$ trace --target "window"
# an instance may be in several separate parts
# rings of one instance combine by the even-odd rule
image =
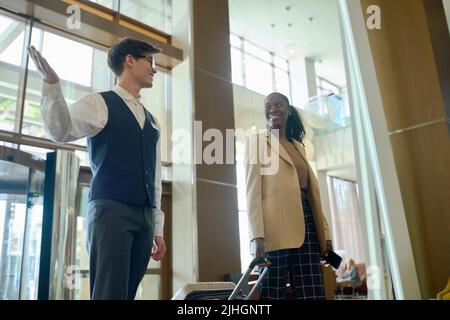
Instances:
[[[88,153],[85,151],[79,150],[75,150],[75,154],[77,155],[80,160],[80,166],[90,166],[90,162]]]
[[[337,95],[339,95],[341,91],[341,88],[337,85],[324,78],[317,76],[316,78],[317,92],[318,94],[327,93],[331,92]]]
[[[115,11],[118,9],[118,4],[119,0],[89,0],[89,1],[100,5]]]
[[[18,106],[18,102],[21,95],[20,84],[23,79],[25,70],[22,63],[24,53],[25,23],[20,21],[14,20],[4,15],[0,15],[0,103],[0,130],[19,132]]]
[[[275,67],[287,72],[289,70],[288,65],[288,64],[287,60],[281,59],[280,57],[276,56],[274,56],[274,63]]]
[[[230,39],[231,48],[232,78],[233,83],[237,84],[264,95],[274,91],[278,91],[289,97],[291,96],[289,65],[288,61],[238,36],[231,34]]]
[[[245,41],[244,44],[244,51],[270,64],[272,57],[271,53],[250,43],[247,41]]]
[[[33,24],[33,28],[18,16],[0,11],[0,36],[2,40],[0,44],[0,130],[17,133],[15,146],[25,149],[38,156],[45,157],[45,153],[37,155],[34,148],[25,146],[29,135],[37,144],[41,138],[43,146],[48,149],[48,141],[42,140],[50,138],[46,132],[40,115],[42,86],[43,80],[32,60],[27,57],[26,47],[30,44],[34,45],[43,55],[58,74],[61,79],[61,85],[64,96],[68,104],[72,103],[90,93],[110,90],[115,85],[115,79],[107,64],[107,48],[36,22]],[[141,91],[144,104],[158,120],[162,128],[161,141],[162,161],[171,162],[168,151],[171,131],[169,108],[170,71],[158,69],[159,73],[155,76],[153,89]],[[82,165],[89,165],[89,161],[86,151],[86,139],[82,139],[73,143]],[[164,179],[170,179],[170,172],[165,172]],[[108,5],[106,1],[98,2],[99,4]],[[28,69],[24,68],[28,58]],[[54,148],[59,148],[55,143]],[[43,150],[41,147],[35,150]]]
[[[237,48],[241,48],[242,44],[242,42],[241,38],[235,35],[231,34],[230,35],[230,41],[231,45]]]
[[[55,150],[42,148],[43,147],[37,147],[26,145],[20,145],[20,150],[25,152],[34,156],[35,159],[39,159],[46,160],[47,154],[47,153],[52,152],[56,151]]]
[[[275,69],[275,90],[278,92],[285,93],[289,93],[290,91],[290,81],[288,73],[284,71],[279,69]]]
[[[318,95],[328,95],[327,104],[334,107],[336,115],[332,125],[325,129],[316,129],[317,133],[325,133],[338,128],[346,126],[350,124],[351,117],[346,89],[342,88],[328,80],[317,75],[316,79],[317,91]]]
[[[95,47],[40,28],[33,28],[31,42],[42,54],[57,73],[61,80],[61,85],[64,96],[68,104],[72,103],[89,93],[108,90],[110,89],[113,83],[113,75],[110,71],[106,63],[107,59],[107,49]],[[29,74],[27,84],[22,133],[33,136],[49,138],[46,133],[40,115],[41,90],[43,81],[33,62],[30,58],[29,67]],[[86,146],[86,138],[75,142],[75,144]],[[70,48],[70,50],[59,51],[58,48]]]
[[[242,61],[242,55],[241,51],[233,47],[231,49],[231,53],[232,73],[232,82],[242,86],[244,85],[243,68],[241,61]]]
[[[119,12],[121,16],[125,16],[168,34],[171,32],[171,4],[172,0],[86,0],[109,9],[115,12]]]
[[[271,65],[260,60],[250,55],[246,54],[244,60],[244,68],[246,77],[245,79],[247,88],[265,95],[271,92],[273,88],[272,70]]]
[[[135,20],[167,33],[171,33],[170,26],[171,22],[170,17],[171,17],[170,12],[171,12],[170,1],[166,0],[120,0],[120,4],[119,9],[120,13],[125,15]]]

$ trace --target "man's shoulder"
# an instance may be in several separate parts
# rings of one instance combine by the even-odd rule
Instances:
[[[102,92],[92,92],[94,93],[89,93],[85,95],[80,99],[75,102],[72,106],[83,106],[95,108],[98,107],[102,107],[106,105],[106,102],[103,96],[102,97]]]
[[[101,91],[93,93],[89,93],[89,94],[85,96],[96,96],[98,99],[98,97],[102,97],[111,95],[115,93],[113,90],[104,90],[106,91]]]

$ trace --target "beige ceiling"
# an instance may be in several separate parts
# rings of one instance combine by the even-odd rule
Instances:
[[[286,47],[289,43],[293,43],[295,47],[294,56],[308,57],[317,61],[316,69],[318,74],[341,86],[345,86],[345,76],[344,63],[341,43],[339,19],[337,0],[229,0],[230,28],[231,32],[239,35],[288,59],[290,58]],[[292,28],[288,27],[288,22],[292,23]],[[287,6],[291,7],[290,11],[285,10]],[[275,28],[271,28],[271,24],[275,24]]]

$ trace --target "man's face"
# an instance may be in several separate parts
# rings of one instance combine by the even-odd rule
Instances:
[[[156,67],[154,62],[154,58],[151,53],[144,53],[138,58],[133,58],[133,62],[130,67],[130,71],[134,79],[140,84],[141,88],[151,88],[153,85],[153,80],[154,76],[157,72]]]

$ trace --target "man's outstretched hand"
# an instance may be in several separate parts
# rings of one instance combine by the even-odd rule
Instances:
[[[27,49],[29,55],[34,62],[38,70],[41,74],[45,82],[52,84],[59,82],[59,78],[55,71],[54,71],[43,56],[39,53],[34,46],[29,46]]]

